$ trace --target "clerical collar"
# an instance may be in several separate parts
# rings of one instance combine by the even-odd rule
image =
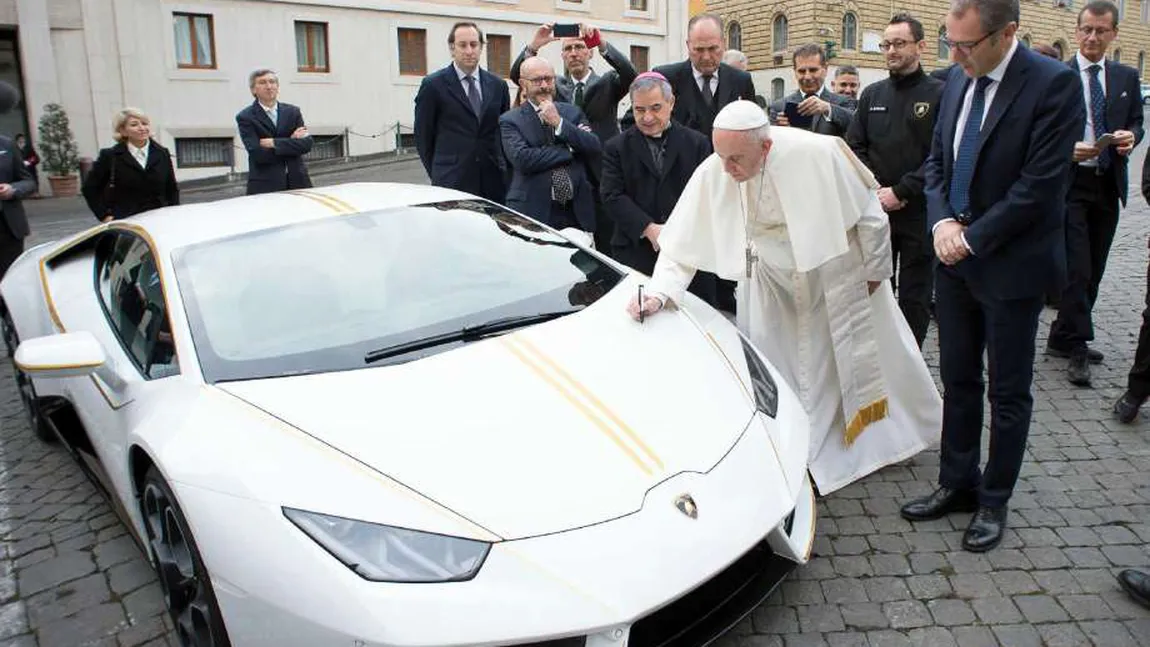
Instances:
[[[662,141],[673,125],[673,121],[668,121],[667,126],[657,135],[653,136],[647,135],[644,133],[640,132],[643,136],[649,140],[658,141]]]

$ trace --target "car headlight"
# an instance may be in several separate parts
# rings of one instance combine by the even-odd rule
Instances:
[[[777,412],[778,402],[778,391],[777,386],[768,369],[746,338],[740,336],[740,338],[752,384],[757,409],[769,417],[774,418]]]
[[[371,581],[413,583],[468,581],[475,576],[488,554],[491,543],[399,528],[294,509],[284,507],[283,512],[288,519],[345,565],[363,578]]]

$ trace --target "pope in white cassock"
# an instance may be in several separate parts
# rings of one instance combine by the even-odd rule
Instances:
[[[722,108],[714,122],[714,153],[697,168],[656,241],[660,253],[642,307],[645,317],[681,300],[696,270],[705,270],[737,282],[737,326],[760,348],[801,399],[811,421],[808,469],[823,496],[887,465],[907,459],[939,439],[943,404],[914,338],[899,309],[887,279],[893,274],[888,218],[877,197],[878,183],[841,139],[786,127],[771,129],[764,111],[751,101],[736,101]],[[637,296],[627,306],[632,318],[640,316]]]

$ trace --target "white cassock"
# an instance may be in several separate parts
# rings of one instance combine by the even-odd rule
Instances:
[[[821,494],[826,495],[880,468],[907,459],[939,440],[943,403],[912,334],[897,305],[888,280],[892,273],[889,222],[876,196],[877,181],[840,139],[791,128],[772,128],[773,145],[761,174],[739,184],[724,171],[721,159],[713,154],[696,170],[659,237],[660,252],[649,289],[673,302],[679,302],[696,270],[706,270],[737,282],[738,326],[770,360],[801,399],[810,418],[809,470]],[[866,281],[883,282],[869,297]]]

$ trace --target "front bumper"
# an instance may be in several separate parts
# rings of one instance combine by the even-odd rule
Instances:
[[[728,455],[707,474],[680,474],[651,489],[640,511],[605,523],[556,534],[495,544],[479,574],[472,581],[443,584],[393,584],[368,582],[355,575],[283,517],[279,506],[176,485],[177,494],[194,531],[211,576],[233,645],[292,646],[356,645],[363,647],[479,645],[532,645],[607,647],[705,644],[749,613],[797,563],[806,562],[813,539],[815,515],[813,492],[806,478],[793,496],[787,487],[765,431],[755,421]],[[693,519],[680,512],[673,501],[686,492],[698,503],[698,517]]]

